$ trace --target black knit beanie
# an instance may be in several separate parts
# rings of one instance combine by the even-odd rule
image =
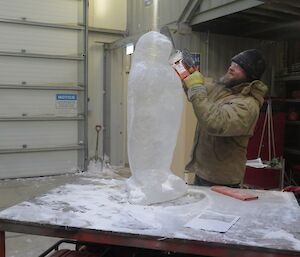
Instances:
[[[231,60],[233,62],[237,63],[245,72],[249,81],[251,82],[251,81],[260,79],[265,70],[266,64],[261,52],[256,49],[250,49],[245,51],[244,51],[234,56]]]

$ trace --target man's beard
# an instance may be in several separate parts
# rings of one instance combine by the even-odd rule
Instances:
[[[227,88],[231,88],[242,83],[248,81],[244,78],[237,78],[228,73],[227,73],[219,79],[219,84],[221,84],[225,86]]]

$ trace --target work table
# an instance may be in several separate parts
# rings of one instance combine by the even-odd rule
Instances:
[[[130,204],[127,200],[125,178],[112,173],[79,176],[76,181],[56,188],[32,200],[23,202],[0,212],[0,253],[4,253],[5,245],[5,231],[66,238],[99,243],[137,247],[211,256],[254,256],[286,256],[300,256],[300,209],[292,193],[284,192],[256,190],[254,191],[244,190],[258,195],[258,200],[243,201],[215,192],[206,187],[189,186],[188,194],[179,199],[168,202],[146,206]],[[227,215],[236,215],[240,219],[225,233],[214,232],[186,227],[186,223],[197,216],[203,209]]]

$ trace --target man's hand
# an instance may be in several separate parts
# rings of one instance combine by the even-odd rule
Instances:
[[[199,71],[195,71],[183,80],[183,87],[189,101],[191,101],[192,97],[197,94],[201,94],[202,95],[207,96],[207,91],[205,87],[203,86],[204,82],[204,77]]]
[[[198,86],[203,85],[204,83],[204,76],[198,71],[196,71],[194,72],[183,80],[185,87],[188,89]]]

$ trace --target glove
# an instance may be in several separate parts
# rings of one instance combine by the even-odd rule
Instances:
[[[204,84],[204,76],[198,71],[196,71],[194,72],[183,80],[184,84],[187,89],[190,89],[194,87],[199,86]]]

